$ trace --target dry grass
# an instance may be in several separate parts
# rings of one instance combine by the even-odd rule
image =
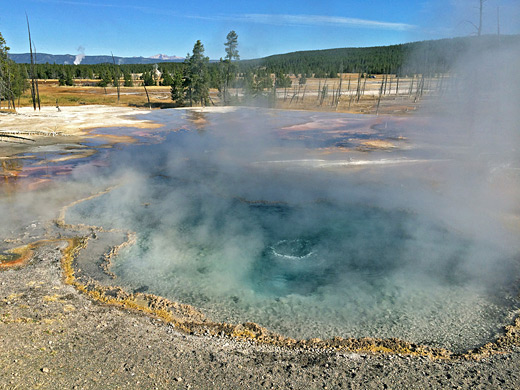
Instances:
[[[144,107],[148,106],[148,104],[144,88],[140,87],[120,87],[120,100],[118,103],[116,87],[103,87],[80,85],[90,82],[94,83],[96,80],[80,80],[77,86],[59,86],[58,80],[39,80],[39,87],[40,98],[42,106],[56,106],[56,100],[60,106],[91,105],[110,105],[123,106]],[[152,105],[157,106],[168,104],[173,105],[170,96],[170,87],[147,87]],[[32,106],[31,95],[29,89],[22,96],[20,100],[20,106]]]
[[[306,85],[298,89],[298,80],[293,77],[293,87],[285,89],[277,88],[277,97],[276,108],[321,111],[330,111],[375,114],[380,88],[383,76],[379,75],[374,78],[362,79],[360,87],[364,89],[364,93],[359,100],[355,97],[358,80],[358,74],[343,74],[342,79],[341,95],[338,105],[334,103],[333,94],[338,90],[340,79],[307,79]],[[56,106],[56,101],[61,106],[92,105],[126,106],[135,107],[150,107],[143,86],[125,87],[120,87],[120,99],[118,103],[117,88],[111,86],[106,88],[94,86],[98,80],[75,80],[75,86],[59,86],[58,80],[39,80],[40,99],[42,106]],[[396,94],[396,83],[395,78],[387,84],[387,91],[382,97],[378,113],[391,114],[401,114],[415,109],[418,103],[413,95],[409,96],[408,92],[411,84],[411,79],[400,79],[399,94]],[[166,86],[147,86],[151,106],[155,108],[166,108],[175,107],[170,96],[170,88]],[[29,106],[33,105],[29,89],[19,100],[19,106]],[[219,105],[218,91],[212,88],[210,95],[213,104]],[[321,102],[317,97],[325,84],[328,89],[328,94]],[[232,90],[230,94],[242,96],[242,91]]]
[[[306,84],[298,89],[298,79],[292,76],[293,88],[277,89],[277,108],[288,109],[297,109],[319,111],[332,111],[365,114],[375,114],[381,86],[384,75],[378,75],[373,78],[360,79],[359,89],[363,91],[358,101],[356,94],[358,86],[359,74],[343,74],[341,82],[341,93],[337,105],[333,96],[339,91],[340,78],[313,79],[307,79]],[[400,78],[398,92],[396,88],[396,80],[394,75],[388,77],[384,93],[381,98],[379,113],[388,114],[403,114],[415,110],[418,102],[413,94],[409,96],[409,90],[412,83],[412,78]],[[320,102],[319,95],[325,85],[328,91],[326,97]]]

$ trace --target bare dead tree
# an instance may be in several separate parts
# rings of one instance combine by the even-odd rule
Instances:
[[[8,138],[7,141],[10,142],[17,142],[15,141],[11,141],[10,139],[20,140],[27,141],[36,142],[36,141],[30,138],[8,134],[0,134],[0,138]],[[6,141],[5,139],[4,141]]]
[[[116,65],[114,57],[112,52],[111,52],[114,68],[114,80],[116,85],[117,91],[117,101],[119,104],[120,100],[120,85],[119,81],[120,81],[119,69]]]
[[[501,6],[497,5],[497,33],[498,41],[500,44],[500,7]]]
[[[148,103],[150,109],[152,108],[149,95],[145,84],[143,81],[143,86],[147,97]]]
[[[296,86],[294,86],[293,91],[293,93],[289,102],[289,104],[293,104],[292,103],[295,98],[297,98],[297,93]],[[284,100],[285,102],[285,99]]]
[[[438,90],[439,95],[443,95],[446,89],[445,83],[446,85],[445,79],[447,76],[443,73],[441,73],[440,76],[440,80]]]
[[[478,34],[476,35],[481,36],[482,30],[483,11],[483,4],[488,0],[479,0],[479,19]]]
[[[320,93],[320,99],[319,106],[322,106],[325,99],[327,98],[328,94],[328,86],[326,82],[325,82],[322,89]]]
[[[39,86],[37,77],[35,77],[36,96],[37,101],[39,110],[41,111],[41,107],[39,91]],[[33,41],[34,51],[34,60],[35,64],[37,62],[36,57],[37,53],[36,52],[36,47]]]
[[[276,108],[277,106],[277,77],[275,72],[274,74],[274,79],[272,89],[272,106],[269,107],[273,108]]]
[[[34,111],[36,111],[36,89],[34,61],[33,53],[32,48],[32,43],[30,30],[29,21],[27,13],[26,14],[26,18],[28,31],[30,48],[30,53],[31,67],[30,66],[31,73],[31,93]]]
[[[365,76],[362,89],[361,91],[361,95],[364,95],[365,94],[366,86],[367,79],[367,75],[365,72]],[[359,102],[359,98],[358,96],[358,100]]]
[[[380,89],[379,90],[379,94],[376,107],[376,115],[378,115],[381,99],[382,96],[385,83],[385,77],[383,77],[381,83]]]
[[[388,83],[388,77],[389,69],[385,69],[385,74],[383,75],[384,81],[384,87],[383,94],[386,94]]]
[[[409,87],[409,91],[408,94],[410,98],[413,92],[413,90],[414,84],[415,74],[412,75],[411,83]]]
[[[415,101],[416,101],[423,96],[424,89],[425,83],[425,74],[423,73],[420,80],[419,79],[417,85],[416,94]]]
[[[340,79],[337,94],[336,98],[335,107],[337,109],[341,98],[342,92],[342,87],[343,73],[340,73]]]
[[[336,84],[334,83],[332,87],[332,95],[330,105],[332,107],[334,106],[336,97]]]
[[[357,102],[359,102],[361,93],[361,81],[362,75],[361,71],[358,75],[358,81],[356,91],[356,98]]]
[[[361,73],[358,73],[358,78],[357,83],[356,90],[355,94],[351,94],[349,104],[349,109],[354,99],[355,96],[358,101],[359,101],[360,88],[361,82]]]
[[[296,103],[298,103],[299,99],[299,94],[301,86],[302,85],[298,85],[298,86],[297,90],[295,85],[294,87],[293,94],[290,101],[290,103],[291,105],[293,101],[296,97]]]
[[[488,0],[479,0],[479,24],[477,25],[474,23],[468,20],[465,21],[470,24],[475,28],[477,32],[477,36],[479,36],[480,37],[482,32],[483,12],[483,7],[484,3]]]

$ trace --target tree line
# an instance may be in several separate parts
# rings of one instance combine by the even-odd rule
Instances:
[[[423,41],[387,46],[356,48],[344,48],[320,50],[303,51],[270,56],[260,59],[241,61],[240,66],[241,71],[263,67],[272,73],[293,74],[304,74],[308,77],[324,78],[329,77],[336,77],[340,73],[393,74],[407,75],[427,73],[448,73],[455,62],[470,50],[481,51],[494,47],[498,44],[509,44],[520,40],[520,35],[501,36],[489,35],[487,36],[450,38],[446,39]]]
[[[16,108],[16,99],[18,99],[28,87],[28,74],[24,67],[18,65],[8,58],[9,47],[5,45],[7,43],[0,32],[0,107],[1,109],[4,102],[7,108]]]
[[[238,36],[235,31],[230,31],[224,44],[224,57],[217,62],[210,62],[204,51],[204,45],[198,40],[184,62],[171,62],[154,64],[103,64],[85,65],[35,64],[33,69],[30,64],[16,64],[6,56],[9,49],[0,33],[0,98],[12,105],[28,86],[26,81],[33,72],[36,80],[57,79],[60,85],[74,85],[77,79],[90,80],[90,84],[102,87],[118,86],[132,87],[136,81],[145,86],[160,85],[171,87],[171,99],[178,105],[210,105],[209,88],[217,89],[220,101],[227,105],[238,99],[238,89],[245,97],[265,100],[276,94],[276,88],[287,88],[292,86],[290,75],[297,78],[299,85],[305,85],[307,78],[336,78],[343,73],[357,73],[364,77],[375,74],[393,74],[400,76],[420,74],[428,76],[447,73],[459,57],[470,50],[485,50],[497,44],[497,36],[464,37],[367,48],[345,48],[296,52],[271,56],[254,60],[240,60],[238,48]],[[500,45],[517,42],[520,36],[500,36]]]

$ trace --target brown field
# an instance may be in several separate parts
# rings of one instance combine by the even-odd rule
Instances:
[[[360,88],[363,92],[358,100],[356,90],[358,86],[358,74],[342,74],[341,91],[338,99],[338,94],[340,79],[308,79],[304,86],[299,87],[297,78],[292,77],[293,86],[289,88],[278,88],[276,108],[373,114],[377,113],[392,114],[403,114],[411,110],[415,110],[419,100],[416,90],[417,86],[417,79],[401,78],[398,92],[396,88],[396,81],[395,76],[389,77],[378,106],[383,75],[368,79],[361,79]],[[138,85],[131,87],[121,87],[119,99],[116,87],[111,86],[106,88],[94,86],[97,80],[75,80],[75,86],[58,86],[58,80],[42,80],[38,82],[41,106],[53,106],[100,105],[163,108],[175,107],[170,95],[170,86],[151,86],[147,87],[149,102],[144,87]],[[21,107],[32,105],[30,90],[27,90],[16,103]],[[217,89],[210,89],[210,96],[212,105],[221,105]],[[428,81],[426,92],[430,92],[438,88],[439,79],[433,79]],[[231,95],[243,99],[243,91],[232,89]],[[323,98],[319,95],[325,85],[328,91]],[[410,92],[411,85],[414,91]]]
[[[147,98],[143,87],[120,87],[120,99],[118,103],[117,88],[112,86],[104,88],[95,86],[83,85],[89,83],[95,83],[95,80],[78,80],[79,85],[71,86],[59,86],[58,80],[41,80],[38,82],[41,106],[56,106],[56,102],[61,106],[92,105],[128,106],[137,107],[148,107]],[[152,86],[147,88],[152,106],[160,106],[166,104],[174,105],[170,97],[169,87],[158,87]],[[19,105],[23,107],[32,105],[30,90],[26,90],[19,101]]]

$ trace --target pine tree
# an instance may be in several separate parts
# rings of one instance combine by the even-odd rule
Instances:
[[[132,87],[134,86],[132,76],[130,73],[126,73],[126,71],[123,76],[124,78],[124,87]]]
[[[151,71],[149,72],[144,72],[141,77],[142,81],[143,79],[143,84],[146,86],[152,86],[156,85],[156,83]]]
[[[15,64],[12,60],[8,58],[8,52],[10,48],[6,46],[6,42],[1,33],[0,34],[0,101],[5,99],[10,107],[15,108],[15,99],[20,97],[23,92],[27,89],[28,85],[25,76],[27,76],[26,72],[23,71],[19,65]]]
[[[225,47],[226,55],[224,61],[221,60],[221,67],[224,68],[222,94],[223,102],[226,106],[229,102],[229,89],[231,84],[236,77],[236,72],[237,70],[235,64],[232,63],[233,60],[239,60],[240,58],[238,50],[238,36],[234,30],[233,30],[228,33],[226,40]]]
[[[8,52],[10,49],[10,48],[6,46],[6,42],[1,33],[0,34],[0,64],[4,64],[8,59]]]
[[[275,81],[276,79],[275,86],[278,88],[288,88],[292,86],[292,82],[290,77],[280,72],[278,72],[277,71]]]
[[[167,71],[163,71],[161,85],[164,86],[172,86],[174,81],[172,75]]]
[[[97,85],[105,88],[112,82],[112,77],[110,73],[107,68],[102,68],[99,75],[100,80]]]
[[[200,103],[201,107],[207,105],[209,101],[209,83],[208,70],[209,58],[204,55],[204,47],[200,40],[197,40],[194,46],[192,55],[186,57],[187,67],[187,72],[185,82],[186,88],[186,99],[190,102],[190,106],[193,105],[193,101]]]
[[[69,68],[66,72],[66,76],[65,83],[67,86],[73,86],[74,84],[72,72],[73,71]]]
[[[66,84],[66,76],[64,71],[61,71],[59,75],[58,82],[59,82],[59,86],[65,86]]]
[[[184,82],[183,77],[181,72],[177,71],[173,74],[171,88],[171,96],[172,100],[177,104],[175,105],[182,106],[184,103]]]

